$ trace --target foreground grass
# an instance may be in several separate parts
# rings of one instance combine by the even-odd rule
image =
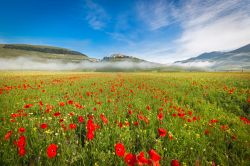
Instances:
[[[58,72],[54,73],[44,72],[1,72],[0,83],[0,164],[5,165],[112,165],[127,165],[122,157],[118,157],[115,152],[115,145],[120,142],[126,147],[126,153],[137,155],[141,152],[145,152],[145,158],[149,158],[147,151],[154,149],[161,157],[159,164],[164,165],[170,165],[171,161],[175,159],[182,165],[250,165],[249,113],[250,109],[250,73],[84,73]],[[86,127],[90,118],[95,123],[94,136],[91,140]],[[47,151],[50,144],[55,144],[57,148],[56,156],[50,158]],[[17,141],[24,135],[26,139],[24,147],[25,152],[20,154],[20,146]],[[158,131],[159,128],[165,129],[166,134],[160,135]],[[46,124],[47,128],[42,128],[41,124]],[[11,132],[10,136],[6,138],[7,132]],[[78,119],[83,116],[83,121]]]

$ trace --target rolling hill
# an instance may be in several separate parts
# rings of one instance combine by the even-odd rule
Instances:
[[[175,64],[192,64],[190,65],[197,63],[207,62],[211,64],[210,67],[211,68],[219,70],[233,70],[246,69],[250,69],[250,44],[249,44],[235,50],[227,52],[221,52],[217,51],[206,53],[204,53],[196,57],[190,58],[186,60],[180,61],[176,61]]]
[[[78,62],[84,60],[89,60],[89,61],[93,60],[86,55],[79,52],[73,51],[68,49],[56,47],[46,46],[35,45],[19,44],[0,44],[0,58],[11,59],[17,58],[19,57],[26,58],[30,58],[34,60],[42,61],[53,60],[61,60],[67,62]]]

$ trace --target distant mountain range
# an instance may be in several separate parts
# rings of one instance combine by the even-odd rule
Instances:
[[[194,70],[208,70],[231,70],[250,69],[250,44],[229,52],[222,52],[216,51],[202,54],[196,57],[190,58],[186,60],[178,61],[175,62],[171,65],[165,65],[151,62],[131,56],[120,54],[112,54],[111,56],[107,56],[100,60],[90,57],[82,53],[75,51],[63,48],[47,46],[32,45],[22,44],[0,44],[0,59],[11,60],[11,59],[26,58],[34,62],[39,62],[44,63],[51,62],[58,63],[59,62],[63,64],[69,63],[73,63],[73,66],[76,62],[80,69],[82,64],[87,66],[89,65],[93,66],[90,68],[97,68],[101,70],[110,70],[109,66],[113,66],[112,69],[126,70],[135,69],[144,69],[148,70],[150,69],[162,71],[168,71],[185,70],[188,68]],[[90,63],[92,64],[85,64]]]
[[[190,64],[191,66],[197,64],[195,63],[200,63],[205,62],[210,64],[209,67],[209,68],[221,70],[229,70],[245,69],[250,69],[250,44],[249,44],[235,50],[227,52],[221,52],[217,51],[206,53],[204,53],[196,57],[190,58],[186,60],[181,61],[177,61],[173,64]]]

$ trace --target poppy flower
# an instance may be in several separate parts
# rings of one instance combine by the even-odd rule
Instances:
[[[8,140],[11,136],[13,132],[12,131],[8,131],[5,136],[5,140]]]
[[[59,106],[64,106],[66,104],[63,102],[59,102]]]
[[[83,123],[84,121],[84,120],[83,116],[78,116],[78,121],[79,123]]]
[[[102,115],[101,113],[100,117],[105,125],[106,124],[108,123],[108,120],[103,113]]]
[[[162,158],[160,156],[155,150],[151,149],[148,153],[149,153],[150,159],[151,159],[156,162],[157,161],[158,161]]]
[[[74,129],[76,129],[77,125],[72,123],[69,125],[69,128],[73,130]]]
[[[120,157],[123,157],[125,153],[125,148],[123,144],[121,143],[117,143],[115,146],[116,155]]]
[[[40,125],[41,130],[42,129],[46,129],[47,128],[47,124],[45,123],[44,123]]]
[[[73,103],[73,100],[69,100],[66,102],[70,105],[74,104]]]
[[[124,157],[125,163],[129,166],[134,166],[136,163],[136,156],[131,153],[127,153],[129,154],[126,154],[125,159]]]
[[[19,133],[21,133],[25,132],[25,128],[21,127],[19,129]]]
[[[26,152],[24,147],[21,148],[20,147],[18,152],[19,156],[23,156],[27,153]]]
[[[175,159],[176,160],[172,160],[171,162],[171,166],[180,166],[179,161]]]
[[[158,131],[160,137],[165,137],[167,133],[165,129],[161,128],[159,128]]]
[[[141,153],[137,156],[138,164],[141,165],[149,163],[147,162],[149,161],[145,158],[144,153],[145,152],[139,152]]]
[[[50,144],[47,149],[47,154],[48,158],[52,158],[56,156],[57,152],[57,147],[58,149],[57,145],[53,144]]]
[[[25,136],[20,136],[17,142],[17,146],[20,148],[24,148],[26,145],[26,140]]]
[[[59,112],[55,112],[57,113],[54,113],[55,118],[56,116],[60,116],[62,114]]]
[[[93,131],[89,131],[88,130],[87,135],[88,140],[92,140],[94,137],[94,132]]]
[[[164,113],[160,112],[157,117],[159,121],[160,119],[160,121],[163,120],[163,114]]]
[[[146,108],[148,111],[152,108],[148,105],[147,104]]]
[[[28,104],[24,105],[25,110],[26,109],[29,108],[33,106],[33,104]]]

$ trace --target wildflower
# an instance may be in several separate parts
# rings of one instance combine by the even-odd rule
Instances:
[[[21,133],[25,132],[25,128],[21,127],[19,129],[19,133]]]
[[[26,153],[25,148],[23,146],[21,149],[20,147],[18,152],[19,156],[21,156],[21,157],[25,155]]]
[[[65,103],[63,102],[59,102],[59,106],[65,106]]]
[[[26,145],[26,140],[25,136],[20,136],[17,142],[18,143],[16,143],[19,148],[24,148]]]
[[[145,152],[139,152],[141,153],[137,156],[138,164],[141,165],[149,163],[147,162],[149,161],[145,158],[144,153]]]
[[[73,130],[74,129],[76,129],[77,125],[73,123],[72,122],[69,126],[69,128]]]
[[[78,116],[78,121],[79,123],[83,123],[84,121],[84,120],[83,116]]]
[[[117,143],[115,146],[116,155],[120,157],[123,157],[125,153],[125,148],[123,144],[121,143]]]
[[[28,104],[24,105],[25,110],[26,109],[29,108],[33,106],[33,104]]]
[[[150,159],[151,159],[156,162],[157,161],[158,161],[162,158],[160,156],[155,150],[151,149],[148,153],[149,153]]]
[[[53,144],[50,144],[47,149],[47,154],[48,158],[52,158],[56,156],[57,152],[57,147],[58,149],[57,145]]]
[[[46,129],[47,128],[47,124],[45,123],[44,123],[40,125],[41,130],[42,129]]]
[[[165,137],[167,132],[166,131],[165,129],[161,128],[159,128],[158,131],[160,137]]]
[[[151,108],[149,105],[148,106],[147,104],[146,108],[149,112]]]
[[[88,140],[92,140],[94,137],[94,132],[93,131],[89,131],[88,130],[87,135]]]
[[[134,166],[136,163],[136,156],[131,153],[127,153],[129,154],[126,154],[125,159],[124,157],[125,163],[129,166]]]
[[[57,113],[54,113],[55,118],[56,116],[60,116],[62,114],[59,112],[55,112]]]
[[[73,100],[69,100],[66,102],[70,105],[74,104],[73,103]]]
[[[161,120],[159,121],[163,120],[163,113],[161,112],[159,113],[157,118],[159,119],[157,120]]]
[[[5,136],[5,140],[8,140],[11,136],[13,132],[12,131],[8,131]]]
[[[171,166],[180,166],[179,161],[175,159],[171,161]]]
[[[103,113],[102,115],[101,113],[100,117],[105,125],[106,124],[108,123],[108,120]]]

